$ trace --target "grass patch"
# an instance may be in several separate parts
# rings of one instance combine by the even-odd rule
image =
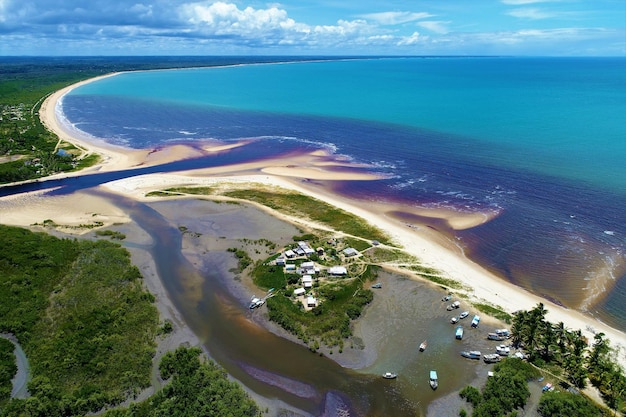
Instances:
[[[166,192],[175,193],[187,194],[200,195],[214,195],[214,188],[210,187],[173,187],[165,190]]]
[[[248,189],[242,190],[226,191],[223,195],[231,197],[255,202],[284,213],[296,216],[306,217],[312,220],[348,234],[389,244],[391,239],[381,230],[369,224],[366,220],[317,199],[297,193],[258,190]]]
[[[111,239],[118,240],[124,240],[126,237],[126,235],[118,231],[108,230],[98,230],[95,232],[96,236],[105,237],[110,237]]]
[[[508,324],[511,324],[512,317],[509,313],[505,312],[501,307],[497,306],[492,306],[488,304],[481,303],[473,304],[479,311],[503,321]]]

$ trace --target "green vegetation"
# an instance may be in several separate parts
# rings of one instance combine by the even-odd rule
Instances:
[[[334,229],[351,235],[379,241],[383,243],[390,243],[390,238],[381,230],[369,224],[363,219],[314,198],[297,193],[244,189],[224,192],[224,196],[252,201],[293,216],[305,217]]]
[[[482,303],[474,303],[473,306],[482,312],[500,320],[508,324],[511,324],[512,317],[509,313],[505,312],[501,307]]]
[[[235,248],[227,248],[228,252],[233,252],[238,260],[238,272],[242,272],[243,271],[253,262],[249,255],[243,250]]]
[[[142,289],[141,276],[137,268],[131,265],[128,252],[118,245],[105,241],[90,242],[55,238],[42,233],[33,233],[23,229],[0,226],[0,239],[3,243],[3,250],[0,254],[0,331],[16,335],[29,359],[32,377],[28,387],[32,397],[25,400],[11,400],[2,411],[1,415],[61,416],[82,415],[99,409],[108,404],[116,404],[128,396],[149,385],[152,360],[155,350],[154,340],[158,324],[158,315],[153,303],[153,296]]]
[[[498,417],[513,416],[517,414],[515,410],[523,408],[530,394],[528,387],[528,381],[537,377],[540,373],[533,366],[517,358],[509,358],[495,365],[493,377],[489,378],[482,392],[471,386],[466,387],[460,392],[460,396],[472,404],[474,408],[472,417]]]
[[[94,233],[98,236],[105,237],[110,237],[111,239],[120,240],[124,240],[126,237],[126,235],[118,231],[108,230],[99,230]]]
[[[227,416],[232,417],[256,417],[261,415],[259,409],[238,384],[229,381],[224,371],[211,361],[202,361],[200,348],[180,348],[175,351],[167,353],[161,361],[159,368],[162,378],[170,380],[167,385],[148,400],[132,405],[126,409],[117,409],[105,413],[105,417],[150,417],[157,416],[180,417],[212,416],[217,417]]]
[[[582,334],[581,330],[572,331],[566,328],[563,323],[554,324],[544,320],[547,312],[541,303],[531,310],[518,312],[514,315],[511,330],[514,344],[522,347],[528,352],[529,360],[538,366],[545,367],[549,365],[554,372],[560,372],[568,382],[578,388],[584,388],[588,380],[599,389],[607,405],[614,410],[623,410],[626,390],[626,378],[617,358],[618,351],[612,348],[602,332],[595,334],[593,344],[589,347],[588,341]]]
[[[15,348],[12,342],[4,338],[0,338],[0,407],[6,404],[10,397],[12,389],[12,379],[15,375],[17,371],[16,359],[14,353]]]
[[[562,416],[573,417],[601,417],[609,414],[605,411],[581,395],[573,394],[566,391],[551,391],[543,394],[540,401],[538,408],[539,413],[544,417],[558,417]]]
[[[264,289],[277,288],[285,288],[287,281],[282,267],[270,264],[260,264],[255,267],[252,273],[254,283],[259,287]]]

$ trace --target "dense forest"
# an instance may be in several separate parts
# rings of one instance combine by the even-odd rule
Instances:
[[[12,355],[13,345],[9,342],[0,344],[0,416],[80,416],[117,405],[149,386],[158,335],[162,329],[152,295],[144,289],[140,272],[130,261],[129,253],[118,244],[107,241],[92,241],[56,238],[44,233],[35,233],[24,229],[0,225],[0,241],[4,242],[0,255],[0,332],[15,335],[30,361],[31,379],[28,385],[30,396],[25,399],[9,399],[10,387],[6,383],[15,373],[15,359]],[[257,408],[247,397],[240,387],[228,381],[224,372],[211,362],[201,362],[198,351],[194,349],[164,356],[160,369],[162,378],[172,380],[148,405],[140,405],[143,411],[162,402],[159,408],[176,407],[185,411],[187,402],[198,401],[202,395],[216,395],[220,399],[211,404],[218,416],[227,415],[218,410],[232,409],[232,415],[255,415]],[[190,407],[188,413],[158,414],[150,412],[140,415],[196,415]],[[196,391],[185,388],[191,380]]]

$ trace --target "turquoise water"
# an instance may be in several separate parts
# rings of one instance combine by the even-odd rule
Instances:
[[[392,123],[467,137],[475,146],[475,157],[489,163],[584,181],[620,192],[626,191],[626,166],[623,162],[626,150],[626,60],[617,58],[595,59],[565,58],[432,58],[428,59],[389,59],[243,66],[126,74],[77,89],[71,94],[124,96],[175,104],[190,104],[243,110],[336,117]]]
[[[457,240],[468,256],[505,279],[560,304],[593,314],[619,329],[626,330],[626,179],[626,58],[402,58],[236,66],[217,68],[126,73],[77,88],[64,98],[62,108],[68,123],[96,138],[131,148],[152,148],[175,142],[196,143],[211,139],[223,141],[254,139],[244,149],[252,156],[322,149],[372,166],[371,170],[387,175],[386,181],[333,183],[334,191],[365,203],[372,200],[387,202],[398,217],[412,223],[411,206],[497,213],[495,219],[482,226],[462,231],[445,230],[445,224],[429,224]]]

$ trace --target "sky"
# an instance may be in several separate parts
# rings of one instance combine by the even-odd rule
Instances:
[[[504,55],[527,56],[626,56],[626,0],[304,0],[287,0],[280,2],[267,2],[252,0],[195,1],[191,0],[0,0],[0,56],[51,56],[160,55]]]

